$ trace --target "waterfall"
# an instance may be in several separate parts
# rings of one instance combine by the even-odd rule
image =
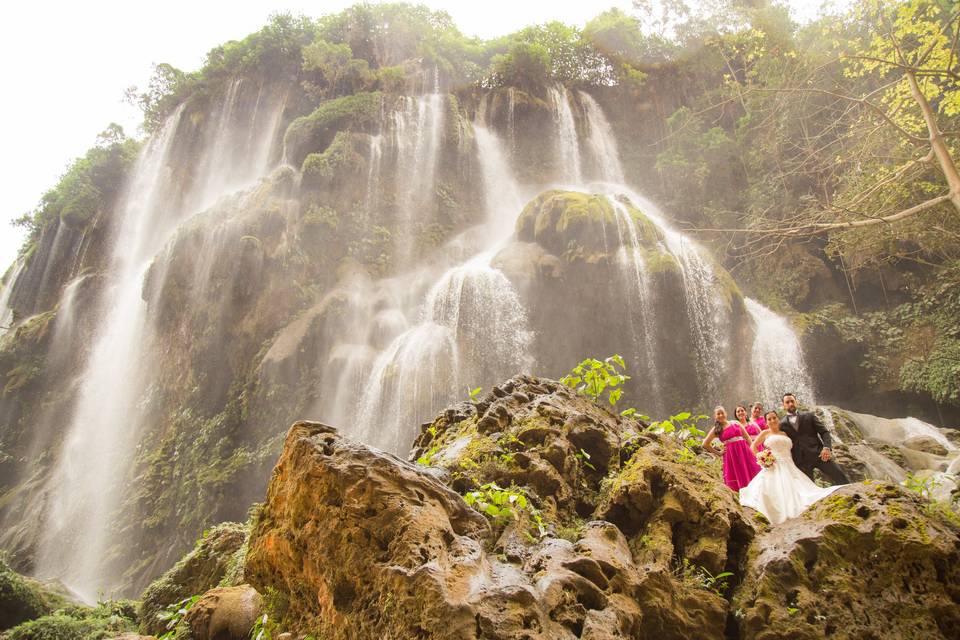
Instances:
[[[325,402],[327,416],[350,417],[346,408],[356,397],[357,436],[374,445],[400,453],[412,441],[416,427],[470,386],[493,383],[531,365],[529,352],[532,339],[522,303],[511,282],[490,263],[498,249],[509,239],[523,200],[500,140],[477,121],[474,125],[479,163],[483,174],[486,218],[474,247],[466,249],[467,257],[441,271],[421,270],[405,274],[381,285],[392,291],[419,292],[405,301],[399,296],[388,296],[396,306],[378,313],[379,322],[351,323],[340,332],[333,352],[339,354],[346,344],[353,353],[363,353],[368,363],[376,352],[366,383],[357,395],[357,382],[364,367],[339,366],[334,395]],[[396,335],[385,348],[376,346],[374,336]],[[415,320],[407,326],[406,318]]]
[[[47,520],[37,550],[37,574],[59,579],[90,602],[109,581],[101,565],[107,549],[110,514],[119,505],[121,481],[135,443],[136,402],[142,386],[139,354],[144,338],[146,304],[141,297],[141,279],[154,252],[158,249],[170,228],[159,212],[169,190],[169,158],[174,134],[180,119],[182,108],[166,121],[164,128],[148,143],[133,173],[110,265],[117,281],[104,294],[102,329],[92,348],[80,386],[78,400],[64,438],[57,464],[48,480]]]
[[[578,95],[585,112],[586,121],[589,127],[587,139],[587,144],[599,169],[600,177],[602,181],[618,184],[625,184],[624,174],[620,161],[615,137],[610,124],[597,102],[587,92],[579,91]]]
[[[391,142],[395,153],[397,172],[395,178],[398,235],[396,247],[399,266],[409,266],[413,257],[415,236],[422,224],[430,221],[435,209],[435,183],[445,117],[445,100],[435,83],[434,92],[423,96],[402,98],[402,107],[393,113]]]
[[[113,538],[113,514],[123,499],[127,476],[139,438],[148,398],[152,329],[142,292],[145,274],[184,220],[233,190],[249,185],[265,174],[285,103],[285,95],[265,110],[259,104],[246,110],[241,80],[232,82],[212,124],[212,136],[197,161],[197,171],[185,190],[172,174],[174,140],[183,122],[184,104],[179,107],[144,148],[127,185],[109,267],[112,284],[102,294],[98,327],[82,376],[75,405],[54,467],[47,481],[47,519],[38,545],[36,570],[39,576],[59,579],[89,602],[118,578],[106,564]],[[209,274],[209,265],[198,259],[194,285],[201,291]],[[219,230],[206,235],[200,256],[215,252]],[[250,127],[258,129],[260,135],[250,136]]]
[[[515,151],[514,147],[516,138],[515,114],[516,98],[516,89],[510,86],[507,91],[508,93],[508,103],[507,120],[508,138],[510,146],[508,150],[512,158]],[[485,124],[481,117],[480,122]],[[484,98],[484,103],[487,101]]]
[[[494,253],[487,252],[448,270],[428,293],[424,305],[424,321],[446,327],[452,332],[458,346],[460,360],[464,369],[459,375],[464,384],[478,384],[470,381],[491,381],[529,369],[529,348],[532,337],[527,327],[527,321],[522,302],[513,286],[503,273],[489,265]]]
[[[501,140],[482,123],[474,123],[474,129],[484,188],[486,219],[486,233],[490,238],[489,243],[492,249],[498,248],[512,236],[516,220],[524,205],[524,198],[513,174],[508,157],[503,148]]]
[[[958,447],[953,442],[947,438],[941,430],[930,424],[913,417],[907,417],[897,421],[904,431],[906,440],[913,437],[928,437],[933,439],[943,446],[948,451],[957,451]]]
[[[417,432],[418,425],[432,418],[437,408],[450,401],[456,392],[456,381],[459,370],[458,353],[454,337],[450,329],[430,322],[416,325],[402,334],[377,358],[367,387],[360,403],[361,409],[358,417],[359,431],[358,435],[363,441],[388,451],[399,452],[408,446]]]
[[[58,305],[56,314],[51,331],[51,340],[47,355],[49,366],[54,369],[60,369],[66,366],[74,348],[80,338],[78,328],[77,305],[79,293],[84,284],[92,277],[89,273],[75,278],[65,286]]]
[[[18,259],[9,271],[6,280],[0,293],[0,338],[13,327],[14,313],[10,303],[13,291],[17,280],[24,267],[24,261]]]
[[[613,204],[623,197],[640,209],[657,228],[662,238],[662,248],[676,259],[682,276],[686,309],[695,349],[695,362],[703,398],[717,397],[721,379],[725,375],[729,341],[729,317],[718,290],[718,278],[706,252],[686,236],[672,228],[655,205],[622,183],[624,174],[613,132],[602,110],[589,94],[579,91],[589,132],[588,143],[606,184],[598,188]],[[632,272],[631,277],[637,281],[639,289],[643,290],[643,266],[637,250],[633,249],[627,260]],[[646,327],[654,327],[653,305],[640,299],[643,294],[638,291],[638,300],[644,307]],[[639,247],[638,229],[634,225],[628,228],[634,237],[630,241],[630,247]]]
[[[370,137],[369,146],[368,170],[366,190],[366,206],[368,211],[374,210],[378,203],[378,190],[381,171],[382,157],[382,135],[378,134]]]
[[[790,392],[795,394],[799,401],[807,405],[815,404],[810,376],[807,370],[798,337],[786,318],[778,315],[753,299],[745,298],[744,303],[753,323],[754,335],[751,357],[755,388],[765,406],[778,406],[784,393]]]
[[[662,409],[659,402],[662,389],[659,377],[656,373],[658,369],[657,347],[656,343],[657,331],[655,316],[656,307],[651,282],[640,243],[640,231],[637,226],[637,222],[623,202],[614,198],[612,202],[616,216],[617,230],[621,248],[618,257],[618,264],[627,283],[626,302],[628,308],[633,341],[636,348],[636,361],[653,374],[648,377],[652,397],[649,402],[649,411]]]
[[[554,117],[557,127],[556,154],[562,164],[563,172],[562,179],[578,185],[582,179],[580,151],[575,121],[570,105],[566,89],[561,86],[560,88],[551,87],[548,91],[554,111]]]

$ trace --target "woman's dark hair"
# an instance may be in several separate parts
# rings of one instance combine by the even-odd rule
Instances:
[[[722,435],[723,429],[719,421],[715,420],[713,431],[717,438]],[[713,411],[715,417],[718,409],[723,409],[725,413],[725,408],[721,405],[717,405]]]
[[[764,416],[764,418],[769,426],[770,422],[768,418],[772,413],[776,421],[779,425],[779,414],[774,410],[769,410]]]

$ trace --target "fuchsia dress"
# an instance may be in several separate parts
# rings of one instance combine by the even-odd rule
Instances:
[[[751,421],[744,425],[747,432],[754,440],[760,434],[762,430],[766,429],[766,422],[764,418],[760,417],[755,421]],[[764,449],[762,444],[757,447],[758,452]]]
[[[724,444],[723,463],[724,483],[733,490],[738,491],[747,485],[761,470],[750,448],[750,443],[743,437],[740,423],[732,422],[721,432],[720,439]]]

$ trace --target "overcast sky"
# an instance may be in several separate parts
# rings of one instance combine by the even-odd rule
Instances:
[[[0,191],[0,274],[14,259],[23,235],[8,222],[35,207],[44,192],[53,186],[72,160],[83,155],[110,121],[121,123],[131,136],[140,122],[140,112],[122,101],[125,87],[147,85],[154,63],[167,62],[187,71],[198,69],[210,48],[232,39],[240,39],[264,26],[272,13],[287,11],[317,17],[356,4],[356,0],[327,0],[323,1],[179,0],[148,4],[131,0],[96,0],[60,2],[34,0],[6,4],[1,14],[5,27],[0,35],[0,57],[5,98],[1,102],[0,132],[3,182]],[[631,9],[631,0],[572,1],[562,0],[425,0],[420,3],[449,12],[463,33],[487,38],[508,33],[527,25],[555,19],[579,26],[610,6]],[[820,0],[791,0],[801,14],[811,13]]]

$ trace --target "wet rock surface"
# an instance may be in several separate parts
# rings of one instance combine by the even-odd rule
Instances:
[[[261,593],[283,594],[282,630],[328,638],[605,638],[956,637],[960,633],[959,526],[944,512],[891,484],[865,482],[846,487],[799,518],[771,529],[758,514],[742,508],[722,483],[718,466],[672,436],[647,431],[643,422],[624,419],[551,380],[516,376],[475,401],[455,404],[423,428],[408,462],[343,438],[330,426],[302,421],[291,428],[270,485],[267,501],[251,533],[246,576]]]

